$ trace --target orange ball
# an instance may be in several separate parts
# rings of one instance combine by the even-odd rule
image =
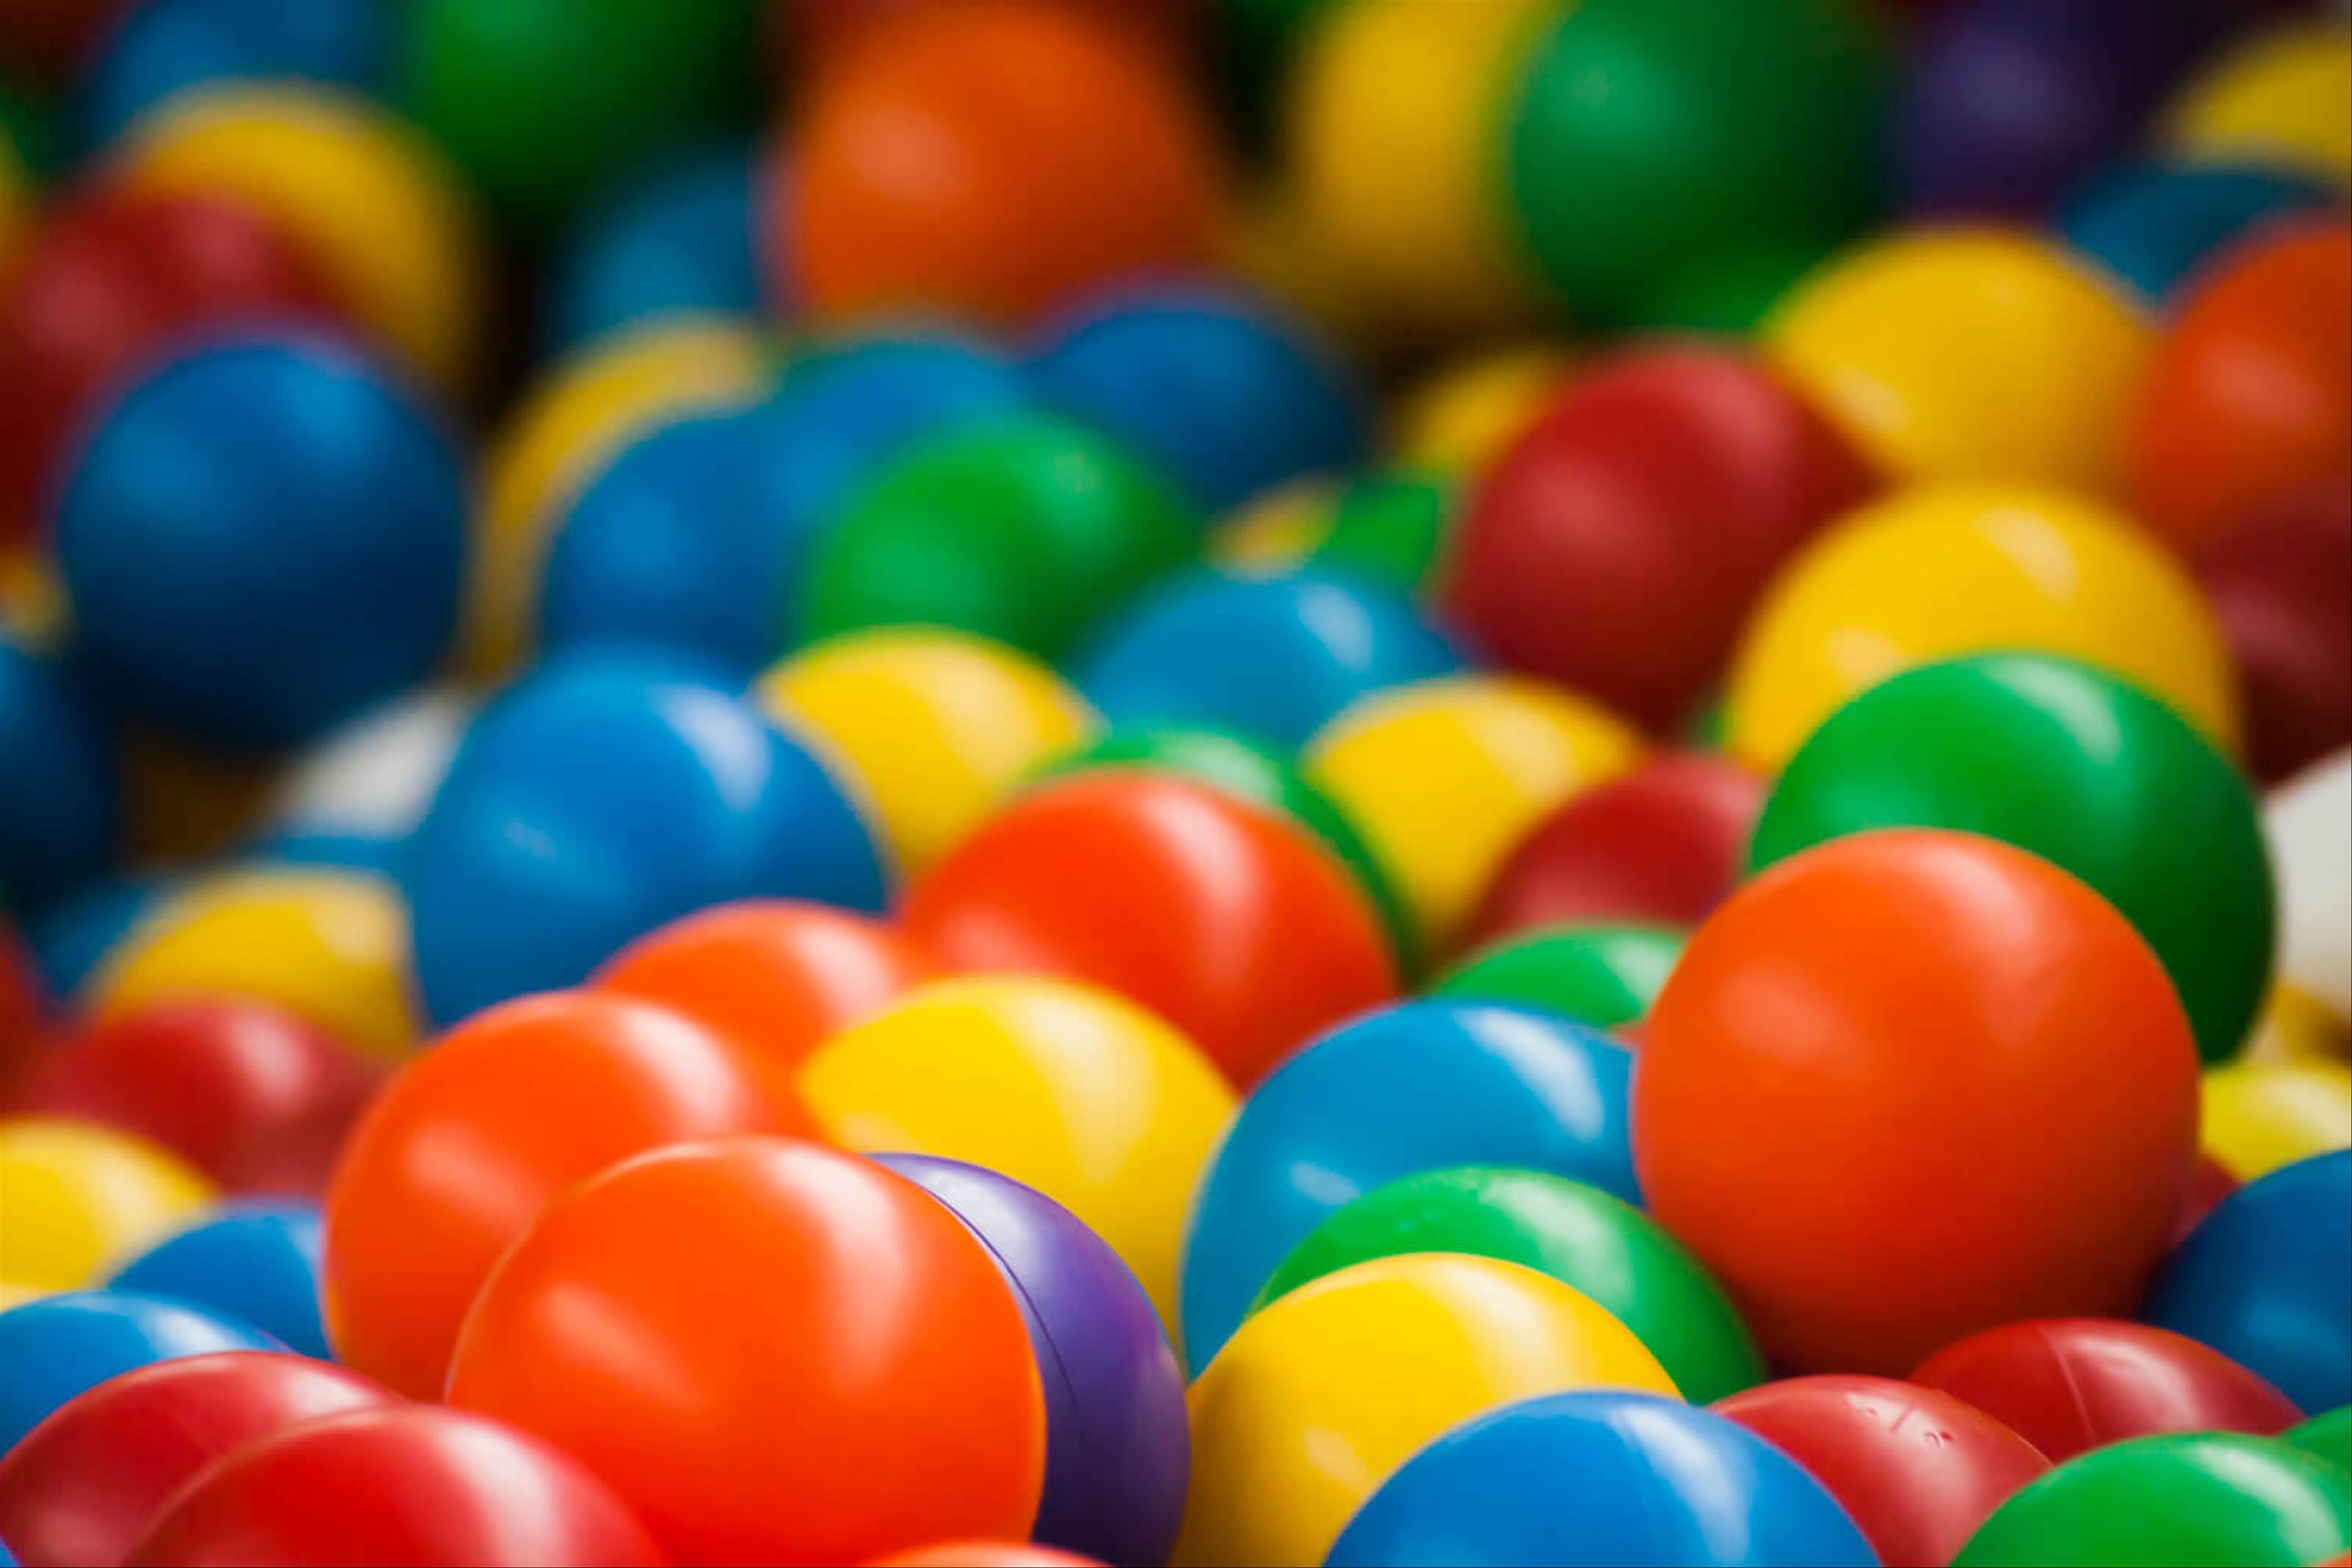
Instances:
[[[936,966],[912,941],[875,919],[821,905],[781,900],[749,900],[712,908],[673,922],[626,947],[596,973],[588,988],[656,1003],[686,1016],[792,1072],[829,1036],[881,1010],[915,984],[932,977]]]
[[[679,1142],[738,1133],[807,1133],[813,1125],[783,1074],[667,1009],[622,996],[566,993],[520,999],[477,1014],[406,1063],[367,1110],[338,1163],[326,1197],[322,1296],[329,1337],[341,1363],[417,1399],[439,1396],[461,1318],[494,1263],[556,1193],[625,1157]]]
[[[451,1373],[449,1402],[509,1422],[574,1457],[633,1506],[677,1563],[847,1563],[938,1540],[1025,1536],[1041,1496],[1045,1432],[1040,1378],[1019,1306],[988,1250],[951,1211],[913,1184],[856,1156],[787,1139],[736,1139],[667,1150],[625,1163],[558,1198],[500,1264],[466,1321]]]
[[[1253,1085],[1282,1055],[1344,1017],[1394,997],[1401,984],[1376,909],[1342,861],[1300,827],[1199,783],[1138,769],[1076,774],[1019,800],[965,839],[913,888],[901,920],[910,934],[957,970],[1058,974],[1095,983],[1154,1010],[1197,1043],[1237,1087]]]
[[[1078,290],[1127,273],[1199,265],[1210,259],[1220,231],[1220,182],[1210,134],[1178,79],[1126,27],[1075,6],[1011,3],[912,7],[877,21],[816,80],[769,198],[784,207],[778,268],[791,296],[821,318],[932,307],[1002,326],[1018,325]]]
[[[2335,479],[2352,469],[2352,222],[2339,220],[2293,224],[2232,251],[2201,279],[2163,338],[2145,388],[2133,433],[2129,479],[2137,510],[2157,531],[2184,549],[2210,543],[2234,518],[2298,485]]]
[[[2125,1314],[2168,1242],[2197,1160],[2199,1055],[2165,969],[2125,917],[2085,885],[2021,849],[1967,834],[1895,829],[1834,840],[1782,862],[1743,888],[1696,931],[1653,1009],[1634,1077],[1632,1110],[1634,1163],[1652,1214],[1717,1273],[1774,1357],[1800,1370],[1903,1373],[1937,1348],[1979,1330],[2026,1318]]]

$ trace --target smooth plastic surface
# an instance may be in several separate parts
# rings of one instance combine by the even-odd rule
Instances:
[[[1549,926],[1505,940],[1477,951],[1430,987],[1429,995],[1525,1006],[1556,1015],[1595,1029],[1613,1029],[1643,1019],[1679,957],[1685,939],[1678,932],[1656,926],[1591,924]]]
[[[257,1327],[298,1353],[324,1361],[332,1359],[321,1321],[320,1283],[322,1233],[320,1210],[310,1204],[228,1204],[205,1213],[114,1269],[104,1289],[184,1301]]]
[[[140,1251],[199,1212],[214,1194],[211,1184],[168,1150],[131,1133],[81,1121],[52,1116],[12,1116],[0,1122],[0,1171],[7,1181],[7,1224],[0,1229],[0,1283],[22,1290],[65,1290],[93,1284],[110,1268]]]
[[[79,1394],[122,1373],[159,1362],[226,1351],[282,1351],[283,1347],[257,1328],[173,1301],[112,1291],[79,1291],[41,1297],[0,1311],[0,1363],[9,1369],[0,1386],[0,1454],[5,1454],[48,1415]]]

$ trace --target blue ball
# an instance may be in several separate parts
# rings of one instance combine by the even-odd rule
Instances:
[[[1089,700],[1112,723],[1202,724],[1238,729],[1290,749],[1301,746],[1331,718],[1368,691],[1454,673],[1464,662],[1454,647],[1399,589],[1342,572],[1311,568],[1270,577],[1235,577],[1202,568],[1172,578],[1123,610],[1076,664],[1078,684]]]
[[[1513,1166],[1566,1175],[1638,1204],[1626,1113],[1632,1055],[1606,1037],[1559,1018],[1478,1003],[1426,999],[1387,1008],[1343,1024],[1288,1058],[1249,1095],[1210,1166],[1195,1200],[1181,1268],[1181,1319],[1189,1364],[1202,1367],[1241,1323],[1258,1290],[1296,1245],[1332,1212],[1368,1192],[1408,1175],[1469,1163]]]
[[[705,148],[675,158],[629,183],[587,218],[551,279],[545,307],[547,340],[557,353],[576,349],[604,334],[667,314],[698,312],[757,315],[762,303],[755,228],[757,164],[749,146]]]
[[[2124,281],[2148,305],[2162,304],[2214,253],[2267,219],[2328,206],[2334,195],[2320,183],[2288,171],[2220,165],[2147,163],[2127,166],[2108,174],[2071,201],[2061,212],[2058,226],[2067,243]]]
[[[1469,1568],[1512,1568],[1535,1563],[1598,1568],[1876,1568],[1878,1558],[1843,1508],[1800,1465],[1766,1441],[1712,1411],[1651,1394],[1599,1391],[1552,1394],[1501,1407],[1457,1426],[1413,1456],[1373,1493],[1346,1527],[1325,1561],[1334,1568],[1412,1568],[1436,1563]]]
[[[58,552],[83,648],[110,697],[163,725],[221,745],[271,746],[297,742],[415,683],[431,670],[457,618],[468,506],[463,470],[454,447],[403,384],[359,353],[320,337],[270,337],[212,342],[155,367],[114,402],[68,469],[58,517]]]
[[[2268,1379],[2309,1415],[2352,1403],[2352,1151],[2338,1151],[2283,1166],[2226,1197],[2179,1246],[2157,1276],[2141,1314],[2147,1321],[2198,1340]]]
[[[805,749],[746,700],[725,674],[688,657],[645,650],[584,650],[551,659],[482,711],[459,748],[446,779],[403,857],[418,983],[429,1016],[445,1026],[516,994],[574,985],[625,943],[676,918],[714,903],[752,897],[800,898],[874,912],[885,904],[885,876],[873,841],[840,786]]]
[[[1125,440],[1158,462],[1210,512],[1222,512],[1297,476],[1354,468],[1368,450],[1370,421],[1364,394],[1332,355],[1271,305],[1244,291],[1202,284],[1164,284],[1115,293],[1058,323],[1034,356],[1031,370],[1044,403]]]
[[[87,1389],[123,1373],[165,1360],[229,1351],[283,1351],[286,1347],[254,1326],[175,1301],[110,1290],[72,1292],[39,1298],[0,1313],[0,1453],[5,1453],[51,1412]]]
[[[301,80],[374,91],[386,76],[388,26],[384,0],[142,0],[124,12],[83,81],[75,110],[83,145],[94,148],[111,141],[140,116],[183,90],[227,83]]]
[[[310,1204],[245,1203],[223,1205],[205,1217],[153,1246],[114,1273],[105,1289],[179,1301],[261,1329],[296,1352],[322,1360],[332,1360],[321,1319],[320,1285],[322,1231],[320,1211]]]
[[[26,912],[43,908],[90,879],[103,867],[114,837],[116,801],[111,755],[101,728],[83,693],[58,662],[29,651],[0,634],[0,907]]]
[[[40,914],[26,930],[36,964],[51,996],[73,997],[121,939],[158,903],[168,889],[167,879],[156,876],[103,876]]]

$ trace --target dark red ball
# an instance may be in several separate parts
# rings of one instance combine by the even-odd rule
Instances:
[[[2173,1245],[2177,1247],[2215,1206],[2242,1185],[2235,1176],[2209,1154],[2200,1153],[2191,1177],[2173,1237]]]
[[[2239,670],[2252,772],[2262,783],[2280,780],[2352,742],[2352,475],[2301,486],[2273,497],[2222,530],[2195,553],[2194,569],[2215,605]]]
[[[29,953],[13,927],[0,919],[0,1095],[32,1058],[47,1014],[47,1001],[39,976]]]

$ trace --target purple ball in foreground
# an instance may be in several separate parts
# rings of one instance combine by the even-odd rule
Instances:
[[[989,1249],[1014,1289],[1040,1364],[1047,1418],[1047,1471],[1034,1536],[1038,1542],[1117,1563],[1163,1563],[1172,1549],[1186,1494],[1190,1451],[1183,1375],[1156,1314],[1139,1283],[1109,1247],[1064,1207],[1019,1182],[978,1166],[938,1157],[887,1153],[877,1162],[922,1187],[955,1214]]]

